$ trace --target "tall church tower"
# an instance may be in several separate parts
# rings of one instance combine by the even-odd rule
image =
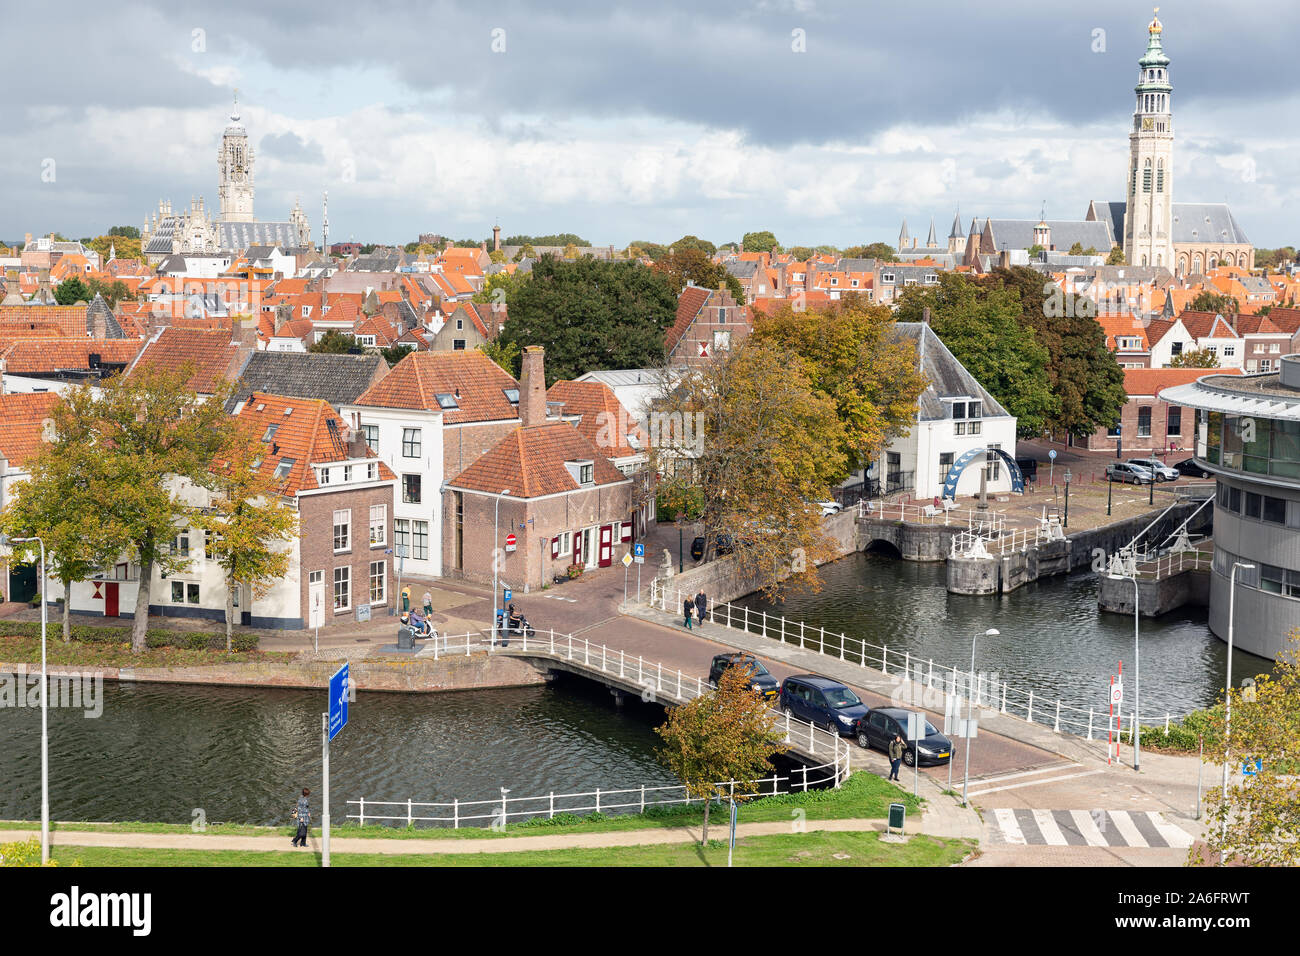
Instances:
[[[1173,128],[1168,67],[1170,60],[1162,50],[1162,25],[1154,16],[1148,28],[1148,49],[1140,61],[1139,82],[1135,89],[1136,105],[1130,137],[1130,158],[1123,245],[1126,261],[1133,266],[1163,266],[1173,271],[1175,264],[1171,229]]]
[[[253,151],[249,144],[247,132],[241,124],[236,100],[235,107],[230,116],[230,124],[224,131],[218,156],[219,178],[219,222],[254,222],[253,202],[254,198]]]

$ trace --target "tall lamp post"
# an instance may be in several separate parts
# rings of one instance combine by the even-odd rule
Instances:
[[[1136,572],[1132,575],[1108,574],[1112,580],[1127,580],[1133,582],[1135,595],[1134,618],[1134,717],[1133,723],[1134,771],[1140,770],[1140,669],[1139,646],[1139,589]]]
[[[49,863],[49,812],[48,789],[48,687],[46,658],[47,616],[46,587],[47,587],[45,546],[41,537],[13,538],[0,534],[0,546],[6,547],[12,543],[39,543],[40,551],[41,637],[41,846],[42,865]]]
[[[1224,809],[1224,816],[1221,835],[1221,841],[1226,845],[1227,831],[1227,818],[1226,813],[1229,771],[1229,747],[1230,735],[1232,672],[1232,657],[1234,641],[1235,607],[1235,582],[1237,569],[1255,570],[1256,564],[1234,561],[1230,574],[1227,668],[1225,682],[1225,747],[1222,782],[1222,793]],[[1226,847],[1220,851],[1220,865],[1225,857]]]
[[[1070,483],[1072,479],[1071,473],[1067,467],[1064,477],[1065,495],[1065,502],[1063,528],[1068,528],[1069,494]]]
[[[496,497],[494,513],[494,546],[492,558],[493,566],[492,612],[491,637],[490,643],[494,648],[496,641],[498,622],[497,604],[498,600],[498,593],[497,586],[498,582],[497,573],[499,565],[498,548],[499,507],[501,498],[510,493],[510,489],[504,489]]]
[[[971,675],[970,702],[968,710],[969,718],[964,729],[966,740],[962,799],[963,797],[963,806],[967,806],[967,792],[969,773],[971,722],[974,718],[975,694],[975,658],[977,635],[972,637]],[[993,637],[997,636],[1001,633],[996,629],[990,628],[984,632],[984,636]]]

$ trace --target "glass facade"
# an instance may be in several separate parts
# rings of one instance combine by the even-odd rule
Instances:
[[[1198,414],[1199,430],[1205,441],[1205,459],[1211,464],[1245,473],[1296,479],[1300,479],[1300,422],[1272,420],[1267,418],[1234,416],[1201,410]]]

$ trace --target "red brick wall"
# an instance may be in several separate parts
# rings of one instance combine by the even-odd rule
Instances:
[[[383,553],[393,542],[393,511],[394,487],[390,485],[304,496],[299,499],[301,539],[300,543],[301,563],[300,604],[303,621],[309,621],[309,573],[317,570],[324,571],[326,623],[355,620],[356,607],[369,602],[369,564],[373,561],[385,560],[387,606],[393,606],[395,581],[394,556]],[[351,566],[352,607],[346,612],[333,613],[333,569],[344,565]],[[350,550],[336,555],[333,549],[333,512],[341,509],[351,509]],[[372,548],[369,543],[370,505],[387,504],[387,525],[384,544]],[[372,615],[387,613],[377,604],[372,610]]]
[[[525,584],[534,589],[551,581],[553,575],[563,573],[572,560],[572,554],[551,560],[551,538],[565,531],[579,531],[588,527],[608,525],[616,521],[629,521],[632,508],[632,486],[630,482],[525,502],[502,498],[494,541],[494,513],[497,501],[493,496],[464,493],[464,578],[490,584],[493,576],[493,547],[505,548],[506,534],[514,533],[517,540],[516,551],[504,554],[498,576],[521,591]],[[455,530],[452,494],[447,494],[444,499],[443,548],[449,568]],[[616,563],[631,549],[629,544],[614,540],[611,558]],[[598,533],[593,544],[598,547]]]
[[[710,295],[704,306],[672,350],[670,358],[674,363],[699,364],[710,360],[699,355],[699,342],[707,343],[710,358],[715,357],[714,342],[714,331],[730,331],[731,348],[736,348],[750,333],[751,327],[741,306],[737,305],[728,293],[715,290]],[[725,308],[726,323],[718,321],[718,308]]]
[[[518,418],[504,421],[478,424],[444,425],[443,435],[444,453],[444,478],[452,479],[471,465],[481,456],[518,427],[520,423]]]
[[[1125,404],[1121,417],[1121,431],[1123,442],[1123,457],[1145,457],[1149,452],[1159,455],[1169,450],[1170,441],[1189,454],[1194,450],[1195,432],[1195,410],[1189,407],[1182,407],[1181,417],[1181,435],[1168,436],[1167,425],[1169,404],[1149,397],[1133,397]],[[1114,452],[1117,444],[1116,438],[1107,436],[1107,430],[1103,428],[1088,437],[1086,446],[1088,450]],[[1143,406],[1151,409],[1150,436],[1138,436],[1140,410]],[[1185,456],[1180,453],[1175,453],[1180,458]]]

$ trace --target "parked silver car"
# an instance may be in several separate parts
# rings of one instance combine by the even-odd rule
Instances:
[[[1153,474],[1147,467],[1126,462],[1116,462],[1107,466],[1106,472],[1109,479],[1113,481],[1134,483],[1139,484],[1145,483],[1149,484],[1153,482]]]
[[[1180,473],[1177,469],[1167,465],[1155,458],[1132,458],[1127,460],[1128,464],[1144,467],[1153,473],[1157,481],[1171,481],[1176,480],[1180,477]]]

